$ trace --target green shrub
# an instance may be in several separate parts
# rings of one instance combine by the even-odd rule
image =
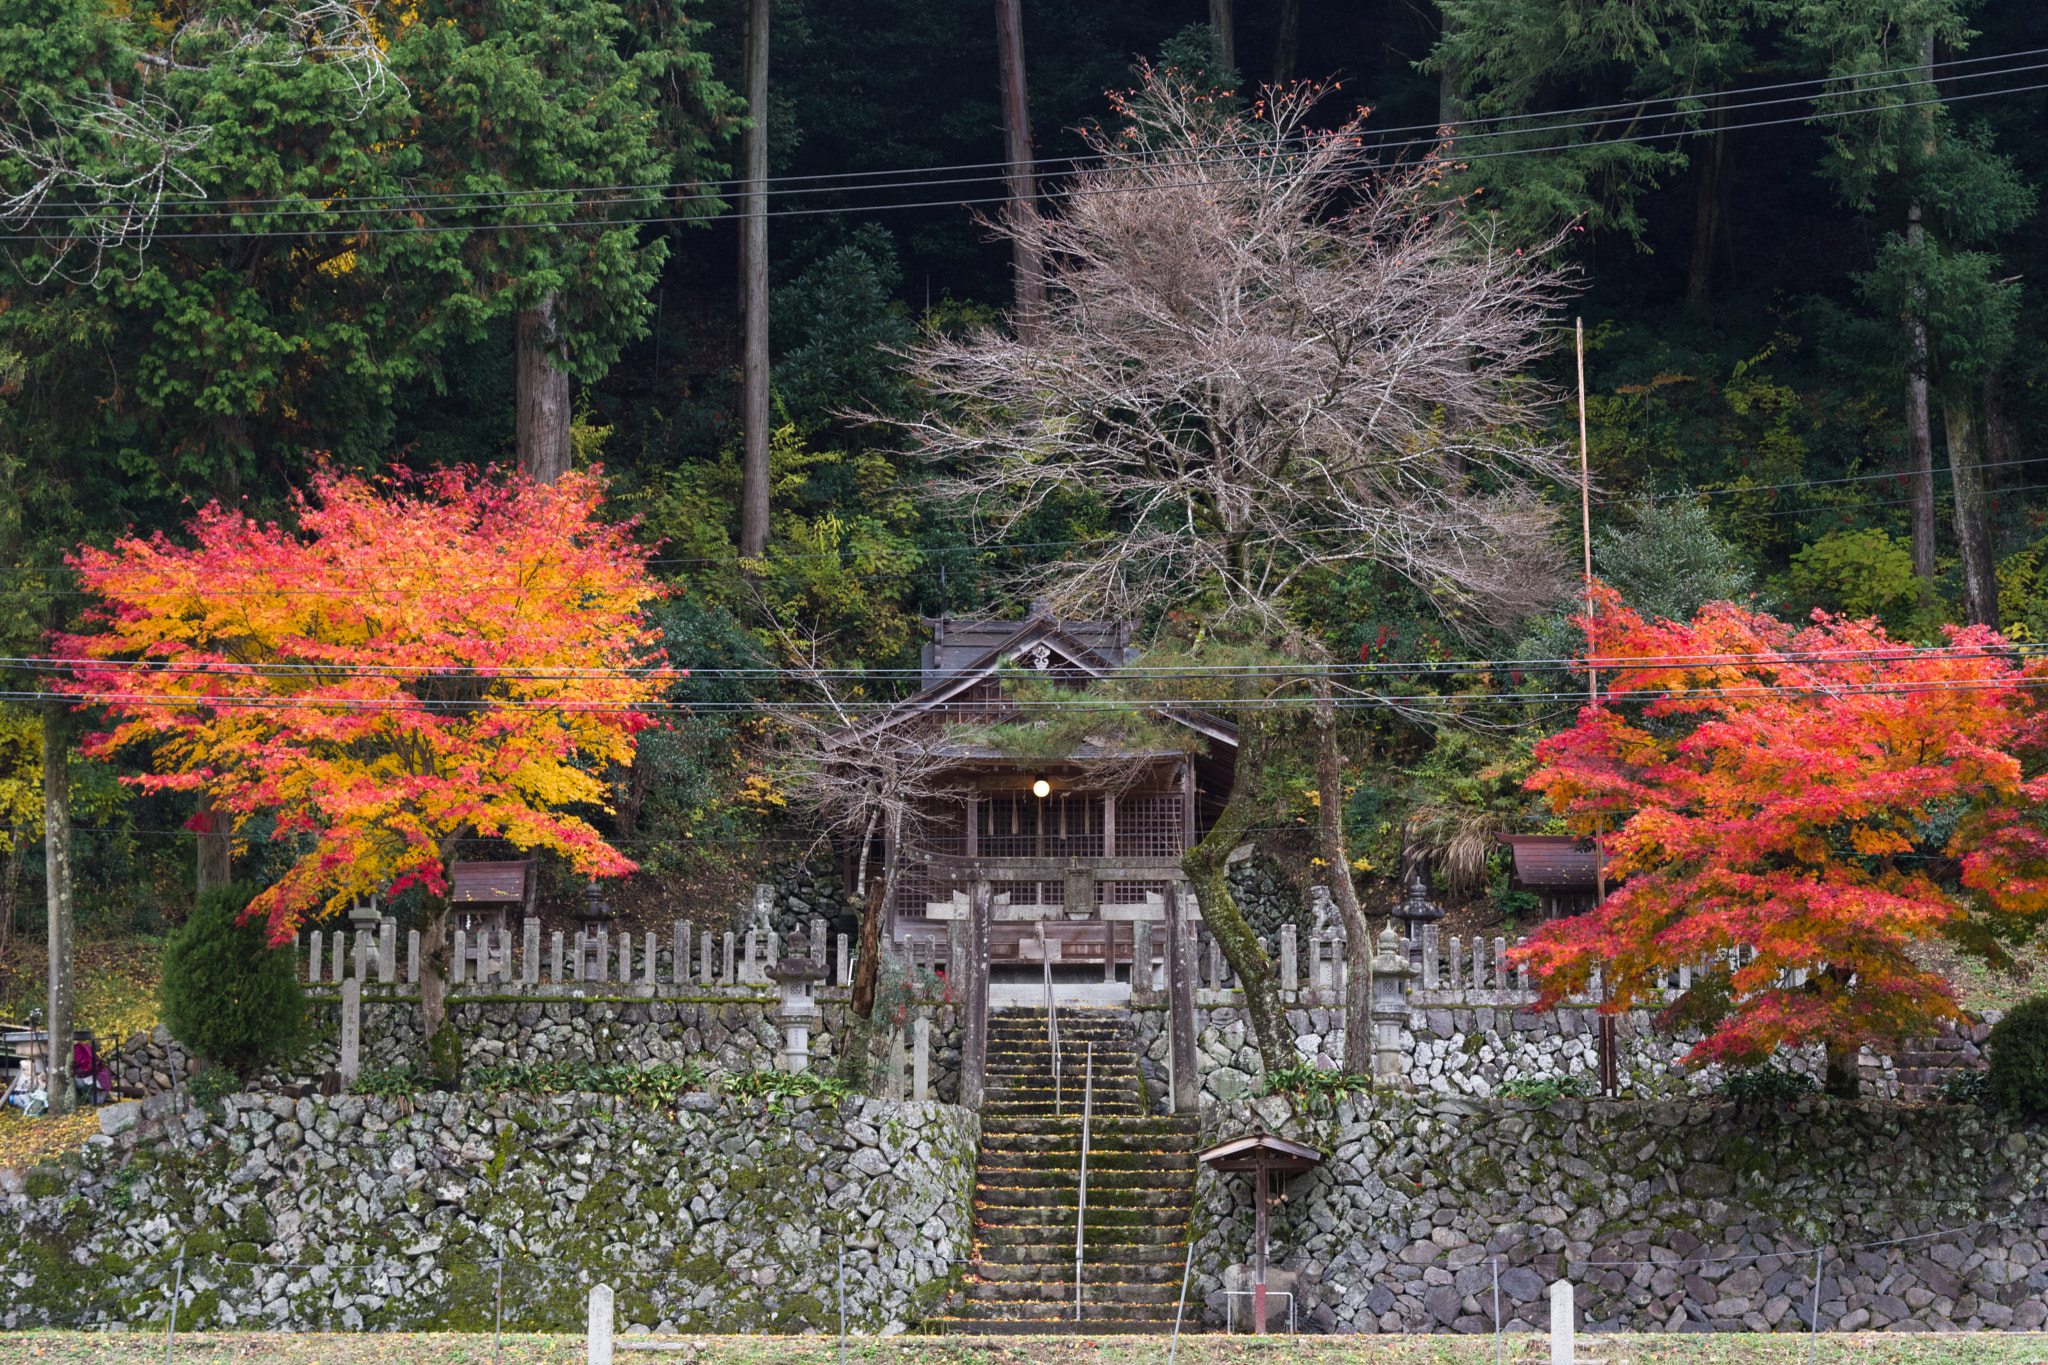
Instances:
[[[227,1096],[240,1092],[240,1082],[236,1075],[223,1067],[208,1063],[190,1078],[186,1086],[195,1104],[216,1123],[225,1123],[226,1113],[222,1102]]]
[[[264,1063],[289,1053],[304,1038],[306,1003],[297,976],[296,954],[290,947],[270,948],[262,920],[237,923],[256,891],[246,884],[232,883],[201,896],[190,917],[166,945],[160,997],[163,1021],[173,1035],[191,1050],[244,1078]]]
[[[2001,1107],[2031,1114],[2048,1113],[2048,997],[2036,997],[2013,1008],[1991,1028],[1988,1039],[1990,1096]]]
[[[577,1059],[526,1063],[516,1062],[476,1068],[470,1075],[471,1088],[480,1091],[510,1091],[534,1094],[593,1093],[619,1095],[652,1104],[673,1104],[681,1095],[704,1087],[705,1076],[695,1064],[660,1063],[645,1067],[629,1064],[601,1065]]]
[[[1765,1067],[1731,1073],[1719,1086],[1718,1094],[1739,1104],[1774,1103],[1795,1100],[1813,1092],[1816,1087],[1812,1077],[1803,1073],[1787,1072]]]
[[[1312,1100],[1319,1098],[1333,1099],[1356,1092],[1369,1092],[1372,1088],[1371,1078],[1338,1071],[1324,1070],[1304,1061],[1266,1074],[1263,1083],[1263,1094],[1296,1094]]]
[[[1940,1088],[1940,1097],[1944,1102],[1952,1104],[1982,1104],[1990,1101],[1992,1097],[1989,1072],[1980,1070],[1954,1071],[1943,1082]]]
[[[1562,1098],[1584,1096],[1591,1093],[1591,1087],[1586,1078],[1578,1075],[1560,1077],[1520,1078],[1503,1083],[1495,1092],[1500,1097],[1547,1105]]]
[[[428,1083],[413,1063],[407,1062],[386,1068],[374,1067],[364,1068],[349,1089],[353,1095],[386,1098],[399,1098],[420,1093],[428,1089]]]
[[[753,1071],[728,1078],[722,1086],[726,1093],[747,1098],[777,1098],[822,1095],[843,1098],[855,1092],[850,1084],[835,1077],[812,1072]]]

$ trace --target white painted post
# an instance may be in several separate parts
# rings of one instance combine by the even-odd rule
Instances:
[[[341,1014],[339,1071],[344,1085],[352,1084],[360,1072],[361,992],[362,983],[360,977],[352,977],[341,983]]]
[[[1569,1280],[1561,1279],[1550,1285],[1551,1325],[1551,1365],[1575,1365],[1575,1314],[1573,1288]]]
[[[610,1285],[598,1284],[591,1289],[588,1302],[587,1351],[587,1365],[613,1365],[613,1329],[614,1295]]]
[[[420,983],[421,936],[418,929],[408,930],[407,983],[415,985]]]
[[[913,1098],[918,1101],[929,1100],[930,1020],[921,1016],[913,1024]]]

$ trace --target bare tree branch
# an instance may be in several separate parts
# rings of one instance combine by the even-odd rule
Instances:
[[[1395,570],[1438,599],[1455,627],[1515,620],[1551,605],[1565,590],[1544,483],[1574,473],[1560,448],[1538,434],[1546,395],[1527,374],[1549,343],[1544,327],[1571,283],[1545,252],[1513,252],[1457,205],[1434,195],[1429,170],[1382,178],[1364,155],[1357,120],[1322,134],[1305,121],[1322,92],[1306,85],[1269,93],[1262,118],[1222,117],[1213,103],[1149,71],[1124,128],[1092,138],[1106,164],[1085,174],[1060,213],[1000,221],[998,232],[1033,234],[1054,286],[1035,341],[986,332],[962,339],[932,337],[908,358],[932,406],[903,425],[921,453],[941,466],[938,493],[995,542],[1051,501],[1084,492],[1112,508],[1115,530],[1076,555],[1022,572],[1018,586],[1062,611],[1128,613],[1150,598],[1213,599],[1219,615],[1280,620],[1282,600],[1304,571],[1365,561]]]

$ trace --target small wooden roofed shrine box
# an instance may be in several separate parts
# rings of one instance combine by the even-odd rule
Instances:
[[[1037,604],[1023,621],[927,620],[934,637],[923,649],[922,690],[846,737],[846,748],[872,750],[876,734],[897,734],[905,747],[933,744],[953,763],[948,792],[928,801],[900,862],[887,930],[896,942],[944,935],[946,921],[965,918],[973,883],[990,882],[994,898],[991,967],[1013,967],[1051,957],[1056,964],[1092,967],[1113,981],[1130,965],[1137,936],[1131,920],[1164,921],[1168,886],[1185,881],[1179,859],[1221,812],[1234,781],[1237,728],[1215,716],[1187,708],[1159,708],[1159,717],[1191,732],[1187,749],[1114,756],[1128,781],[1104,782],[1097,777],[1107,756],[1083,748],[1062,761],[1024,762],[991,749],[947,744],[943,726],[992,722],[1010,710],[1000,674],[1004,668],[1032,670],[1078,692],[1135,661],[1128,622],[1066,622]],[[1155,961],[1164,935],[1153,935]]]
[[[454,926],[474,935],[481,930],[505,930],[508,916],[517,910],[522,916],[534,914],[537,902],[537,859],[513,861],[455,862],[451,871],[452,892],[450,910],[455,914]]]
[[[1599,869],[1609,858],[1595,853],[1593,841],[1570,835],[1505,835],[1500,840],[1511,849],[1513,864],[1510,888],[1539,896],[1542,906],[1542,918],[1546,921],[1585,913],[1598,903],[1600,894]]]
[[[1197,1160],[1218,1172],[1250,1172],[1255,1180],[1254,1306],[1253,1311],[1254,1332],[1264,1334],[1267,1321],[1266,1290],[1269,1237],[1269,1206],[1272,1176],[1286,1177],[1303,1173],[1321,1164],[1323,1157],[1319,1150],[1262,1132],[1224,1142],[1199,1153]]]

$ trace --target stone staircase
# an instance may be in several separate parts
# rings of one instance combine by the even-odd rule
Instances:
[[[1171,1331],[1180,1294],[1198,1146],[1198,1118],[1150,1116],[1139,1077],[1134,1036],[1125,1009],[1060,1009],[1062,1079],[1057,1106],[1044,1008],[1007,1010],[991,1016],[975,1210],[977,1258],[956,1305],[958,1316],[931,1324],[957,1332],[996,1334],[1071,1332],[1089,1335]],[[1079,1322],[1075,1319],[1075,1234],[1086,1057],[1093,1043],[1094,1089]]]

